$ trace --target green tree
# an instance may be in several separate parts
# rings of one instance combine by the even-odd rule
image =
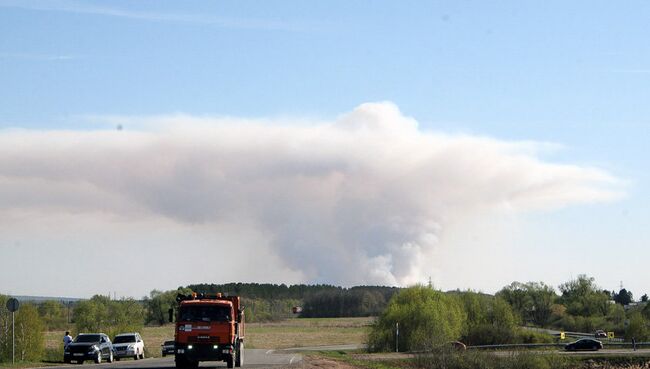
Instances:
[[[37,308],[30,304],[22,304],[19,310],[14,314],[15,322],[15,357],[17,361],[36,361],[41,360],[44,350],[44,325],[38,313]],[[12,319],[11,314],[6,308],[7,296],[0,295],[0,362],[12,361]]]
[[[593,277],[588,277],[584,274],[578,276],[577,279],[567,282],[559,286],[561,293],[560,302],[567,307],[567,312],[572,315],[585,317],[594,316],[605,316],[609,312],[610,306],[610,297],[608,292],[602,290],[596,285]]]
[[[629,323],[625,331],[625,337],[628,341],[634,338],[637,342],[642,341],[647,341],[649,338],[648,324],[646,320],[642,314],[637,313],[633,313],[629,318]]]
[[[557,298],[557,296],[553,288],[541,282],[531,282],[525,283],[513,282],[513,283],[501,289],[496,295],[509,303],[515,312],[523,322],[530,322],[540,326],[544,326],[550,318],[552,313],[552,307]]]
[[[136,331],[141,329],[144,323],[145,314],[145,307],[140,303],[132,299],[116,300],[111,300],[105,296],[96,295],[89,300],[79,302],[74,310],[74,316],[77,332],[105,332],[110,335],[121,332],[128,331]]]
[[[140,331],[143,326],[146,313],[145,306],[132,298],[115,301],[111,301],[109,305],[109,316],[113,319],[109,320],[110,328],[108,331],[109,335],[113,336],[120,333]]]
[[[16,354],[16,359],[22,361],[38,361],[42,360],[44,349],[44,330],[45,326],[39,315],[36,307],[30,304],[23,304],[17,312],[15,318],[15,332]]]
[[[618,293],[614,293],[613,296],[613,300],[617,303],[624,306],[630,304],[633,300],[633,296],[632,292],[627,290],[623,287]]]
[[[423,286],[418,285],[400,291],[391,298],[386,309],[380,316],[371,329],[369,336],[369,348],[374,351],[391,350],[395,349],[395,333],[396,323],[399,323],[399,351],[422,350],[460,337],[466,317],[458,298],[443,293]]]
[[[168,312],[170,308],[176,308],[176,296],[179,294],[188,294],[192,293],[192,290],[188,288],[183,288],[179,287],[178,289],[165,291],[153,290],[151,291],[149,297],[144,298],[144,302],[146,307],[146,322],[150,324],[155,324],[162,325],[168,322]]]
[[[642,311],[642,315],[647,319],[650,320],[650,304],[646,304]]]
[[[76,327],[78,333],[91,332],[101,332],[106,330],[109,326],[109,307],[108,307],[110,300],[105,296],[95,295],[90,300],[80,301],[74,309],[74,320]]]
[[[11,314],[6,308],[6,303],[8,299],[8,296],[2,295],[0,293],[0,362],[11,361]]]
[[[38,305],[38,311],[45,325],[47,330],[63,329],[67,327],[67,322],[65,306],[60,302],[52,300],[48,300]]]
[[[514,312],[510,304],[501,298],[476,293],[468,291],[460,294],[459,297],[462,302],[467,317],[464,332],[462,339],[465,343],[474,345],[489,344],[514,343],[518,322],[518,318]]]
[[[613,330],[622,330],[624,323],[626,319],[625,309],[620,305],[617,304],[611,308],[607,316],[607,321],[611,323]]]

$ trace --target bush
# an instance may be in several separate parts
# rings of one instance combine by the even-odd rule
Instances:
[[[558,355],[553,355],[525,352],[514,354],[507,356],[498,356],[490,352],[471,351],[461,352],[445,347],[436,350],[430,353],[416,355],[415,363],[418,368],[427,369],[519,369],[523,368],[528,369],[567,369],[571,367],[571,361]]]
[[[514,342],[517,324],[515,315],[510,305],[503,299],[468,291],[458,294],[461,300],[467,317],[462,341],[467,344],[474,345],[485,345],[509,343]]]
[[[382,351],[395,350],[395,333],[396,323],[399,323],[399,351],[413,351],[427,349],[446,342],[458,339],[461,335],[465,319],[465,314],[457,298],[423,286],[416,286],[399,291],[390,301],[386,309],[371,328],[368,345],[371,351]]]
[[[520,329],[516,331],[514,342],[515,343],[531,344],[538,343],[553,343],[557,340],[554,336],[544,333],[537,332],[525,329]]]

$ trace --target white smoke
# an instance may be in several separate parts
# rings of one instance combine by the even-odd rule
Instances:
[[[528,142],[509,142],[483,137],[443,134],[420,130],[416,121],[403,115],[392,103],[367,103],[333,122],[300,122],[178,116],[120,119],[125,131],[0,131],[0,218],[26,211],[52,216],[75,214],[90,216],[100,213],[123,219],[163,218],[181,225],[200,225],[203,230],[234,223],[264,236],[270,248],[288,270],[297,271],[306,282],[402,285],[425,280],[430,271],[445,260],[433,260],[434,250],[441,247],[440,236],[449,224],[462,224],[463,219],[492,212],[552,209],[578,203],[605,201],[619,197],[616,178],[599,169],[543,162],[537,155],[538,145]]]

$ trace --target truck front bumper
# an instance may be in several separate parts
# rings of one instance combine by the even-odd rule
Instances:
[[[192,343],[194,344],[176,344],[175,353],[177,359],[192,361],[223,361],[232,357],[234,350],[232,345],[228,344]]]

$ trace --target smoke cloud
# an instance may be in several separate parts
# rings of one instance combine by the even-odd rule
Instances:
[[[403,285],[424,280],[442,260],[434,260],[434,250],[446,247],[440,240],[447,226],[462,224],[465,219],[497,212],[519,212],[554,209],[574,204],[607,201],[621,197],[616,178],[596,168],[546,162],[539,157],[540,144],[528,142],[511,142],[469,135],[449,135],[419,129],[417,121],[403,115],[395,105],[386,102],[363,104],[332,122],[191,117],[185,116],[110,119],[123,125],[125,130],[75,131],[38,131],[0,130],[0,221],[25,212],[68,219],[72,214],[82,217],[109,216],[125,222],[162,217],[167,224],[192,225],[205,232],[234,225],[263,237],[266,246],[285,268],[307,282]],[[249,248],[241,251],[254,256],[258,249],[250,245],[228,245]],[[247,273],[245,262],[239,275],[231,275],[233,280]]]

